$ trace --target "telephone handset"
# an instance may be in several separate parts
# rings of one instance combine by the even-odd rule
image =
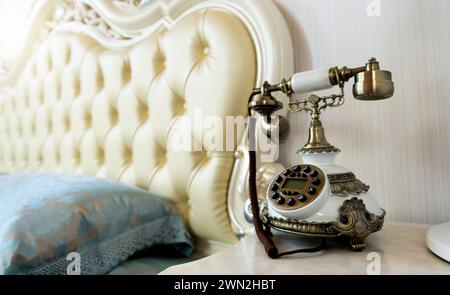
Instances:
[[[289,81],[284,80],[275,86],[265,82],[261,88],[254,89],[249,100],[249,190],[253,221],[257,235],[263,244],[268,255],[273,258],[300,252],[310,252],[322,249],[326,240],[318,247],[279,253],[271,237],[271,229],[295,234],[322,237],[347,237],[353,250],[361,250],[365,248],[365,240],[369,234],[382,229],[385,213],[374,197],[369,192],[369,186],[360,181],[349,169],[335,164],[334,158],[341,151],[328,143],[325,137],[324,129],[320,120],[320,113],[326,109],[342,106],[345,100],[344,85],[349,79],[354,78],[353,95],[357,100],[379,100],[393,97],[394,89],[391,73],[380,69],[378,61],[372,57],[365,66],[351,69],[346,67],[317,70],[294,74]],[[256,151],[257,145],[255,135],[256,128],[263,128],[263,133],[273,140],[277,141],[271,119],[274,112],[282,108],[283,104],[275,99],[270,93],[280,91],[289,96],[289,112],[306,111],[311,117],[308,143],[298,151],[303,163],[288,168],[274,177],[269,184],[260,211],[256,188]],[[327,96],[312,95],[306,99],[291,100],[291,94],[327,89],[337,85],[340,89],[340,93]],[[256,118],[251,116],[253,111],[259,114],[259,125]],[[286,124],[288,120],[280,120],[281,124]],[[279,127],[280,130],[290,130],[286,127]],[[279,137],[287,138],[286,133]]]

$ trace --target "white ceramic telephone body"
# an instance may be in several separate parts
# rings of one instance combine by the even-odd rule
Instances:
[[[350,179],[355,176],[349,169],[335,164],[335,158],[339,152],[334,152],[307,154],[301,154],[302,164],[291,167],[285,170],[272,180],[267,189],[266,195],[269,213],[273,217],[319,223],[339,220],[339,209],[343,204],[345,200],[350,200],[355,197],[363,201],[367,211],[377,215],[383,214],[383,210],[377,201],[368,190],[368,186],[365,185],[356,178]],[[354,192],[339,193],[335,190],[331,190],[333,185],[338,186],[346,183],[354,187]]]

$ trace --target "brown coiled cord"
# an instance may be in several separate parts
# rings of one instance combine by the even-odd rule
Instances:
[[[308,248],[280,253],[275,245],[271,235],[269,231],[264,230],[259,211],[259,205],[257,197],[256,178],[256,138],[255,134],[256,126],[256,118],[250,115],[249,119],[248,130],[249,152],[249,192],[251,205],[252,209],[253,221],[256,233],[259,239],[263,245],[268,256],[273,259],[280,258],[278,257],[299,253],[310,253],[320,251],[326,247],[326,239],[323,237],[321,245],[313,248]]]
[[[269,233],[264,230],[259,214],[259,204],[257,199],[256,178],[256,151],[255,136],[256,118],[250,116],[249,121],[248,131],[249,135],[249,179],[248,177],[249,184],[249,188],[250,200],[252,209],[253,221],[256,233],[259,239],[263,245],[267,254],[271,258],[278,258],[279,256],[278,250],[275,245]]]

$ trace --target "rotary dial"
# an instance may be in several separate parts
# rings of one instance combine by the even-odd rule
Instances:
[[[284,210],[293,210],[305,207],[316,199],[322,191],[326,180],[325,175],[322,170],[315,166],[311,165],[297,165],[285,170],[273,179],[269,187],[268,193],[270,202],[277,208]]]

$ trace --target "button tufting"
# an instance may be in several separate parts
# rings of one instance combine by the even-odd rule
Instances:
[[[74,156],[74,160],[75,164],[79,165],[78,164],[81,162],[81,154],[79,150],[77,149],[75,152]]]
[[[104,162],[104,158],[105,158],[104,154],[104,150],[102,149],[98,149],[97,154],[98,163],[101,164],[105,163]]]
[[[128,57],[124,62],[122,69],[122,80],[124,84],[128,83],[131,79],[131,70],[130,63],[128,59]]]
[[[90,112],[86,112],[85,116],[84,117],[85,124],[86,128],[90,128],[92,124],[92,116]]]
[[[148,106],[141,103],[142,104],[139,104],[138,110],[139,120],[142,122],[148,119],[149,115],[149,113]]]
[[[162,146],[159,150],[158,156],[160,165],[162,165],[167,162],[167,150],[165,150]]]
[[[99,67],[97,74],[96,80],[97,84],[97,88],[100,90],[101,89],[103,89],[104,85],[104,79],[103,74],[100,68]]]
[[[210,51],[210,47],[208,46],[204,48],[203,52],[205,55],[209,55]]]
[[[65,59],[65,63],[68,64],[70,63],[72,52],[71,53],[71,48],[69,47],[67,47],[66,52]]]
[[[80,95],[81,89],[80,80],[81,79],[77,78],[74,83],[74,96],[76,97]]]
[[[129,147],[124,147],[123,154],[123,158],[124,156],[125,161],[127,164],[132,162],[133,153],[132,149],[128,148]]]
[[[70,129],[71,124],[69,116],[66,116],[64,120],[64,127],[65,131],[71,130]]]
[[[160,52],[159,52],[154,56],[153,60],[154,68],[161,72],[167,68],[167,61],[165,55],[164,55]]]
[[[109,113],[110,119],[112,125],[116,125],[118,121],[118,113],[116,109],[115,108],[111,108]]]

